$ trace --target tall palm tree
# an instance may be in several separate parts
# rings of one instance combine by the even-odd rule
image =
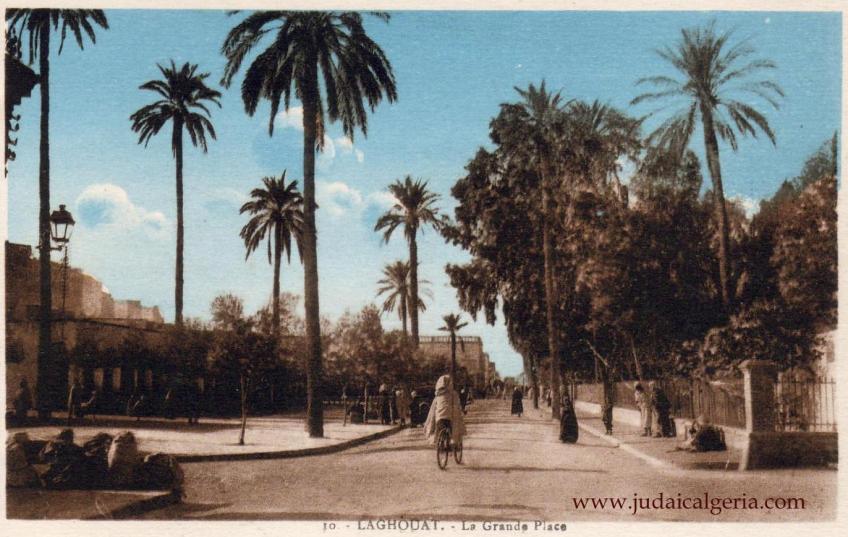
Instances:
[[[274,265],[272,303],[273,331],[275,338],[278,334],[280,321],[280,269],[282,253],[286,254],[287,260],[290,264],[293,236],[298,249],[298,255],[301,256],[301,233],[303,221],[303,199],[297,188],[297,181],[293,181],[286,185],[286,171],[284,170],[280,178],[270,177],[263,178],[264,187],[251,190],[251,199],[241,206],[240,214],[249,213],[252,217],[239,233],[246,246],[246,259],[256,250],[261,242],[268,236],[267,247],[268,261]]]
[[[751,105],[738,99],[747,96],[759,99],[778,109],[777,99],[783,96],[783,91],[774,81],[757,78],[751,81],[748,75],[758,75],[765,71],[777,68],[775,62],[763,59],[749,59],[755,50],[747,40],[729,46],[730,32],[718,34],[712,23],[705,27],[682,29],[681,38],[674,47],[666,47],[657,51],[658,55],[672,65],[682,77],[678,79],[667,76],[653,76],[638,80],[636,85],[653,84],[656,90],[640,95],[631,101],[632,105],[650,101],[670,101],[675,98],[682,108],[661,124],[648,138],[648,142],[682,155],[692,136],[699,119],[703,131],[706,156],[716,201],[715,210],[719,239],[719,274],[722,304],[727,311],[731,300],[729,289],[728,221],[719,156],[718,136],[730,145],[733,150],[737,150],[737,135],[757,137],[757,131],[761,131],[775,144],[775,136],[766,117]]]
[[[49,377],[54,368],[50,363],[51,331],[50,325],[51,305],[50,252],[50,155],[49,148],[50,86],[49,74],[50,64],[50,29],[58,30],[61,25],[59,55],[63,48],[66,36],[71,33],[80,48],[84,48],[83,32],[96,44],[95,25],[108,30],[108,22],[103,10],[89,10],[27,9],[11,8],[6,10],[6,21],[10,28],[18,27],[17,34],[22,37],[25,29],[29,35],[29,64],[38,55],[41,104],[39,158],[39,225],[40,311],[39,339],[36,389],[39,414],[44,416],[52,394]]]
[[[402,321],[402,330],[405,338],[408,337],[407,319],[411,303],[410,284],[410,267],[408,262],[399,260],[385,266],[383,270],[384,277],[378,281],[379,288],[377,296],[388,294],[382,306],[382,312],[388,312],[397,309],[399,317]],[[426,311],[426,305],[419,295],[418,306],[418,311]],[[420,294],[432,295],[427,291],[419,289]],[[420,280],[419,285],[430,283],[426,280]]]
[[[551,361],[551,386],[555,391],[560,385],[561,361],[555,312],[557,299],[552,221],[554,217],[554,209],[552,205],[552,190],[559,175],[557,149],[560,140],[564,106],[560,92],[551,93],[546,90],[544,79],[538,88],[531,83],[526,90],[515,88],[523,100],[518,106],[519,118],[530,135],[520,147],[520,157],[528,158],[539,179],[542,201],[544,274],[546,311],[546,325],[548,341],[548,351]],[[553,417],[559,417],[559,401],[553,397],[552,412]]]
[[[184,238],[183,201],[183,129],[188,132],[191,142],[195,147],[200,146],[203,152],[207,152],[206,133],[214,140],[216,135],[206,103],[210,102],[220,106],[221,93],[206,86],[205,80],[210,73],[199,74],[197,70],[198,66],[186,62],[179,70],[172,60],[169,68],[156,64],[164,79],[149,81],[141,85],[140,89],[151,91],[159,95],[161,99],[143,107],[130,116],[133,131],[139,134],[139,144],[144,143],[146,148],[152,137],[158,134],[169,121],[173,122],[171,145],[176,164],[177,237],[176,246],[175,291],[175,323],[181,326],[183,319],[183,260]]]
[[[438,229],[441,225],[438,208],[434,205],[441,197],[427,189],[427,182],[420,179],[414,181],[408,174],[403,181],[398,180],[388,186],[389,190],[396,200],[392,208],[380,217],[375,226],[375,231],[383,231],[384,242],[388,243],[393,233],[399,226],[404,225],[404,234],[409,246],[410,286],[410,303],[419,303],[417,235],[419,229],[426,225],[430,225]],[[418,308],[409,308],[413,344],[417,349],[419,342]]]
[[[274,122],[281,104],[288,111],[293,90],[302,105],[304,146],[303,160],[304,188],[303,260],[308,362],[307,367],[307,425],[310,437],[323,437],[323,413],[319,384],[322,372],[318,287],[317,242],[315,220],[315,152],[323,148],[325,116],[332,122],[340,120],[345,134],[352,139],[356,128],[367,134],[366,104],[373,110],[384,97],[391,102],[397,99],[396,83],[390,63],[383,51],[365,32],[361,14],[354,12],[257,11],[250,14],[229,32],[221,49],[227,61],[222,81],[223,86],[229,87],[245,59],[268,33],[274,36],[266,49],[257,55],[246,72],[241,91],[246,112],[253,116],[261,99],[270,100],[269,135],[273,134]],[[389,14],[374,13],[380,20],[389,21]]]
[[[449,332],[451,343],[451,360],[450,375],[452,385],[455,386],[456,360],[456,335],[458,331],[469,324],[466,322],[461,322],[461,316],[453,313],[443,316],[444,325],[438,329],[441,331]]]

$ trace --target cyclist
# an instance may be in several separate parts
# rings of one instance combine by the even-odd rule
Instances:
[[[435,389],[435,396],[424,425],[424,431],[430,443],[434,445],[441,429],[447,426],[451,431],[451,442],[455,445],[460,443],[465,432],[465,426],[459,396],[454,389],[449,375],[444,375],[438,379]]]

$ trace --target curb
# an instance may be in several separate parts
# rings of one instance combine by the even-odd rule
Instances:
[[[592,435],[597,437],[613,446],[622,450],[642,460],[655,467],[670,470],[680,470],[687,469],[669,462],[647,454],[610,435],[606,435],[605,432],[588,425],[582,424],[578,422],[578,427]]]
[[[83,518],[81,520],[126,519],[136,517],[142,514],[161,508],[180,503],[182,499],[182,492],[178,491],[170,491],[147,498],[142,499],[124,506],[115,509],[107,513]]]
[[[307,448],[295,450],[287,450],[245,453],[201,454],[173,454],[177,461],[181,463],[214,462],[260,460],[293,458],[322,455],[340,452],[369,442],[387,437],[403,430],[406,426],[397,426],[389,429],[336,444],[312,448]]]

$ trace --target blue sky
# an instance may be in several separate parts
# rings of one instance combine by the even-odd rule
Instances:
[[[330,126],[328,149],[318,160],[320,312],[332,319],[375,301],[376,282],[385,263],[408,256],[401,234],[386,246],[372,230],[377,216],[388,207],[387,183],[408,174],[428,180],[432,189],[443,196],[441,207],[452,214],[451,187],[479,146],[488,144],[488,124],[502,102],[518,100],[513,88],[544,79],[568,98],[597,99],[639,115],[649,110],[628,108],[629,101],[640,92],[633,83],[644,75],[673,74],[652,49],[675,42],[681,28],[715,21],[719,30],[732,29],[739,38],[750,37],[759,54],[775,61],[779,68],[771,75],[787,92],[779,111],[763,108],[777,135],[777,148],[764,139],[742,141],[738,154],[721,147],[726,195],[743,199],[750,206],[773,193],[783,179],[796,175],[806,158],[839,127],[841,91],[841,18],[836,13],[622,12],[395,12],[388,26],[375,19],[367,21],[368,32],[384,48],[394,67],[400,101],[381,105],[369,119],[369,136],[346,140],[337,126]],[[99,32],[97,43],[81,52],[70,42],[51,65],[51,204],[66,203],[78,220],[71,247],[71,262],[101,279],[116,298],[139,298],[172,319],[175,221],[174,165],[167,134],[142,147],[130,129],[129,115],[154,97],[137,86],[159,76],[156,62],[198,63],[216,85],[225,64],[218,51],[227,31],[238,20],[220,11],[111,11],[107,11],[111,29]],[[302,138],[296,109],[277,118],[273,139],[267,133],[269,108],[264,104],[253,118],[246,116],[238,92],[239,79],[212,114],[219,136],[206,155],[188,146],[185,153],[186,225],[185,315],[206,317],[213,297],[228,291],[243,297],[250,312],[263,305],[271,294],[271,268],[262,254],[245,261],[239,231],[244,222],[237,209],[261,178],[287,169],[289,179],[302,177]],[[34,245],[37,231],[38,90],[17,110],[23,115],[16,160],[8,165],[8,239]],[[422,334],[435,333],[443,314],[459,309],[444,272],[445,263],[466,261],[467,256],[429,230],[419,239],[420,275],[431,282],[434,299],[421,318]],[[510,348],[503,325],[491,327],[479,321],[463,331],[480,336],[502,375],[521,371],[521,358]],[[282,290],[302,294],[302,266],[296,261],[282,270]],[[388,328],[400,326],[394,314],[384,318]],[[702,154],[700,137],[692,147]]]

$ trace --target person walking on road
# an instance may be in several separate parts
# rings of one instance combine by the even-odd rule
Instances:
[[[400,425],[404,426],[410,418],[410,406],[411,400],[405,386],[400,386],[395,392],[395,396],[398,415],[400,421]]]
[[[579,433],[576,415],[572,401],[568,394],[567,389],[563,388],[563,392],[561,400],[562,406],[560,422],[560,433],[559,437],[561,442],[568,443],[577,443]]]
[[[511,414],[516,415],[520,418],[523,413],[523,392],[520,386],[516,386],[513,391],[512,395],[512,399]]]
[[[640,411],[641,425],[643,432],[640,436],[651,437],[652,421],[652,403],[650,394],[645,391],[641,383],[637,383],[635,387],[635,402]]]

